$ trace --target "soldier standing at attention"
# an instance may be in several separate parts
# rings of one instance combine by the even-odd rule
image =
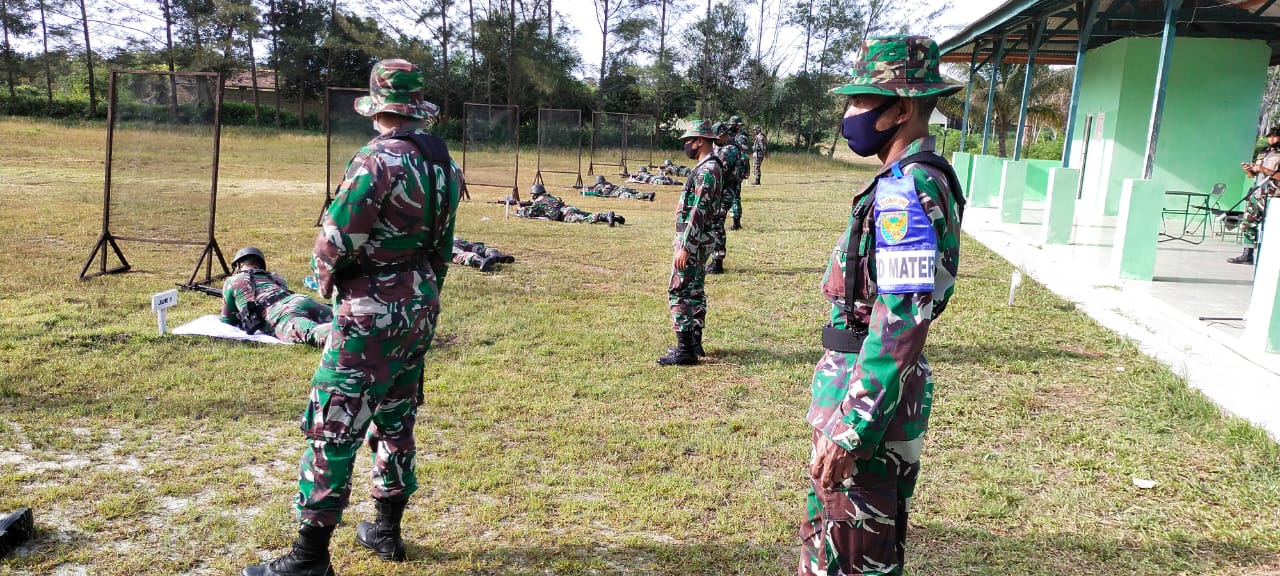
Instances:
[[[451,254],[455,211],[459,198],[460,174],[443,141],[422,131],[420,120],[436,115],[437,107],[423,99],[424,76],[418,67],[404,60],[382,60],[371,69],[370,94],[355,101],[356,112],[371,118],[378,135],[353,156],[316,239],[312,264],[322,297],[333,298],[336,320],[315,374],[301,425],[308,444],[301,461],[296,502],[301,526],[291,552],[267,564],[246,567],[243,576],[332,576],[328,543],[348,504],[355,454],[365,440],[373,451],[372,492],[378,517],[374,523],[362,522],[356,527],[356,540],[386,560],[405,560],[400,522],[409,496],[416,491],[414,427],[424,356],[430,345],[440,309],[440,290]]]
[[[755,126],[753,132],[754,132],[753,145],[753,174],[754,178],[753,185],[760,185],[761,171],[761,166],[767,154],[767,145],[765,136],[760,126]]]
[[[961,87],[944,81],[938,70],[939,49],[928,37],[898,35],[866,39],[850,82],[832,91],[849,97],[841,130],[855,154],[878,157],[884,164],[878,175],[854,196],[849,224],[836,244],[823,279],[823,294],[831,303],[830,323],[822,330],[823,355],[816,367],[811,386],[812,398],[806,421],[812,426],[811,482],[806,515],[801,524],[800,575],[902,575],[909,508],[914,489],[933,395],[932,372],[922,353],[931,323],[942,313],[953,292],[959,259],[959,233],[964,201],[950,165],[936,152],[926,124],[938,98],[958,91]]]
[[[730,141],[738,147],[743,162],[738,168],[736,186],[732,188],[726,188],[726,194],[730,194],[729,205],[729,214],[733,219],[733,223],[729,230],[741,230],[742,202],[741,183],[745,180],[751,169],[750,164],[751,143],[748,136],[741,129],[744,122],[740,116],[734,115],[729,118]]]
[[[714,240],[713,254],[705,269],[708,274],[720,274],[724,271],[723,262],[727,255],[727,234],[725,228],[726,221],[732,202],[735,191],[740,193],[741,183],[739,176],[745,169],[746,160],[739,147],[730,140],[730,126],[725,123],[715,123],[712,128],[717,137],[716,145],[714,154],[721,164],[723,171],[724,193],[717,211],[708,228]]]
[[[1248,193],[1244,219],[1241,225],[1241,234],[1244,238],[1245,246],[1242,255],[1228,259],[1228,262],[1238,264],[1255,264],[1255,248],[1259,240],[1259,227],[1265,216],[1267,200],[1278,195],[1276,175],[1280,168],[1280,125],[1270,129],[1267,135],[1268,146],[1258,157],[1254,163],[1242,163],[1242,168],[1249,176],[1255,179],[1255,187]]]
[[[723,192],[723,168],[714,154],[715,134],[708,120],[696,120],[681,137],[686,157],[699,162],[684,185],[676,214],[676,231],[673,243],[673,269],[669,286],[669,299],[677,345],[657,360],[660,365],[692,365],[698,363],[698,357],[703,355],[701,339],[705,320],[706,302],[704,289],[705,265],[714,245],[714,240],[708,228],[720,208]]]

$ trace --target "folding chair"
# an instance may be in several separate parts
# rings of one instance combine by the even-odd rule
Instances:
[[[1226,240],[1228,235],[1232,236],[1238,241],[1241,237],[1240,226],[1244,219],[1245,213],[1237,208],[1256,190],[1256,186],[1251,188],[1234,204],[1230,208],[1222,209],[1220,201],[1225,189],[1225,184],[1220,183],[1216,184],[1211,194],[1213,201],[1210,211],[1212,215],[1211,223],[1217,223],[1215,235]]]

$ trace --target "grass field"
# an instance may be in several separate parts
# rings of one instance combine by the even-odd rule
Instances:
[[[653,361],[672,342],[665,296],[676,189],[662,188],[655,203],[567,196],[584,209],[616,209],[629,220],[622,228],[503,219],[502,206],[475,201],[459,207],[458,234],[514,253],[519,261],[492,275],[455,267],[448,277],[436,348],[428,357],[427,399],[418,420],[420,490],[405,517],[411,564],[385,565],[357,548],[352,525],[372,516],[362,458],[346,524],[335,533],[334,556],[340,574],[777,574],[791,571],[796,559],[795,529],[806,485],[808,383],[826,310],[818,286],[824,262],[846,218],[851,191],[870,170],[824,159],[778,156],[765,165],[765,186],[746,188],[744,230],[731,233],[727,273],[709,281],[708,362],[690,369],[659,369]],[[235,574],[241,566],[278,554],[292,541],[294,478],[302,444],[297,422],[318,353],[312,349],[157,336],[148,296],[187,278],[199,252],[190,248],[123,245],[136,272],[79,283],[76,276],[100,229],[103,127],[0,118],[0,511],[33,506],[40,535],[20,553],[0,562],[0,574]],[[910,539],[909,571],[920,575],[1280,574],[1280,449],[1255,427],[1225,417],[1185,383],[1038,285],[1024,285],[1017,306],[1005,307],[1010,265],[967,239],[957,296],[928,342],[938,386]],[[228,129],[224,136],[217,236],[227,254],[250,242],[263,248],[272,267],[297,284],[305,273],[323,188],[325,148],[318,137]],[[215,299],[183,292],[171,326],[217,310]],[[1133,487],[1134,477],[1158,481],[1149,491]]]

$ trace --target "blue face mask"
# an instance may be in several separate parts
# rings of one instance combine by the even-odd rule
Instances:
[[[849,148],[860,156],[866,157],[878,154],[899,129],[900,125],[896,125],[886,130],[877,130],[875,126],[877,122],[886,110],[897,102],[897,98],[891,98],[875,109],[842,119],[842,136],[847,140]]]

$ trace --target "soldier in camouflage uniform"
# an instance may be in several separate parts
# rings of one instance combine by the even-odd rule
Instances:
[[[582,194],[588,196],[605,197],[627,199],[635,199],[653,201],[656,195],[654,192],[641,192],[633,188],[625,186],[619,186],[607,181],[603,175],[597,175],[593,186],[583,188]]]
[[[709,121],[697,120],[681,137],[687,157],[699,162],[684,185],[676,216],[676,231],[673,243],[673,269],[669,286],[669,301],[678,345],[657,361],[662,365],[692,365],[698,363],[698,357],[703,355],[701,338],[705,323],[706,299],[704,289],[705,265],[715,243],[708,229],[720,208],[723,192],[723,168],[714,153],[716,136]]]
[[[1280,125],[1270,129],[1267,135],[1268,147],[1259,154],[1254,163],[1243,163],[1242,168],[1250,177],[1255,179],[1255,187],[1247,194],[1245,215],[1241,227],[1241,232],[1245,245],[1243,253],[1239,256],[1228,259],[1229,263],[1244,264],[1253,264],[1255,259],[1255,248],[1259,240],[1259,228],[1264,218],[1268,199],[1280,196],[1280,189],[1275,178],[1280,168]]]
[[[301,461],[296,502],[302,526],[290,553],[267,564],[245,568],[243,576],[333,575],[327,544],[349,501],[354,458],[362,442],[372,451],[372,494],[377,512],[376,522],[360,522],[356,529],[357,542],[387,560],[400,561],[406,559],[400,526],[407,499],[416,491],[414,426],[424,368],[423,357],[430,346],[440,308],[440,292],[451,254],[455,215],[461,182],[460,171],[450,158],[444,141],[424,133],[421,121],[436,114],[437,107],[423,99],[424,76],[418,67],[404,60],[383,60],[372,67],[369,96],[356,100],[355,111],[370,118],[379,134],[353,156],[330,207],[322,217],[322,228],[315,241],[312,264],[322,297],[333,298],[336,320],[315,374],[301,426],[308,444]]]
[[[515,263],[515,257],[502,253],[495,248],[489,247],[482,243],[469,242],[464,239],[455,237],[453,241],[452,256],[452,263],[460,265],[474,267],[483,272],[491,272],[498,263]]]
[[[767,154],[767,145],[766,138],[760,126],[755,126],[753,130],[754,131],[752,152],[754,161],[752,165],[753,174],[754,178],[753,185],[760,185],[761,171],[761,166]]]
[[[811,485],[800,533],[802,544],[799,575],[902,575],[908,510],[920,468],[920,458],[933,395],[931,370],[922,353],[931,323],[942,313],[953,293],[959,258],[959,234],[964,201],[952,169],[936,152],[926,124],[938,97],[955,93],[960,87],[944,81],[938,71],[939,51],[932,39],[916,36],[893,36],[867,39],[850,82],[832,91],[849,97],[841,131],[856,154],[877,156],[884,164],[878,175],[855,195],[848,227],[839,238],[822,281],[823,294],[831,304],[830,324],[822,330],[824,353],[816,367],[811,386],[812,398],[806,421],[812,426]]]
[[[223,302],[220,318],[221,322],[240,327],[250,333],[258,332],[273,333],[281,341],[319,346],[324,344],[332,328],[333,313],[331,308],[305,295],[293,293],[281,276],[267,270],[263,253],[255,247],[247,247],[236,253],[231,264],[235,273],[225,281],[223,289]]]
[[[625,224],[625,218],[613,212],[590,213],[567,204],[562,200],[548,193],[542,184],[534,184],[531,189],[532,201],[516,210],[515,215],[521,218],[542,218],[570,223],[606,223],[611,227],[617,224]]]
[[[739,150],[742,162],[739,168],[736,183],[733,188],[727,188],[725,193],[732,197],[726,200],[729,204],[729,214],[733,219],[733,224],[727,229],[736,230],[741,229],[742,207],[742,198],[741,185],[745,180],[751,169],[750,163],[751,145],[749,137],[741,129],[744,122],[740,116],[734,115],[729,120],[730,137],[731,141]]]
[[[672,160],[666,159],[661,167],[662,171],[662,174],[671,177],[686,177],[690,175],[691,169],[683,165],[675,165]]]
[[[746,163],[745,158],[740,148],[731,141],[730,125],[726,123],[715,123],[712,128],[717,136],[717,144],[714,153],[723,168],[724,193],[719,207],[708,227],[710,233],[714,239],[713,254],[706,267],[707,274],[719,274],[724,272],[723,263],[727,253],[727,234],[725,230],[725,223],[735,195],[735,191],[741,192],[741,175],[745,175]]]

